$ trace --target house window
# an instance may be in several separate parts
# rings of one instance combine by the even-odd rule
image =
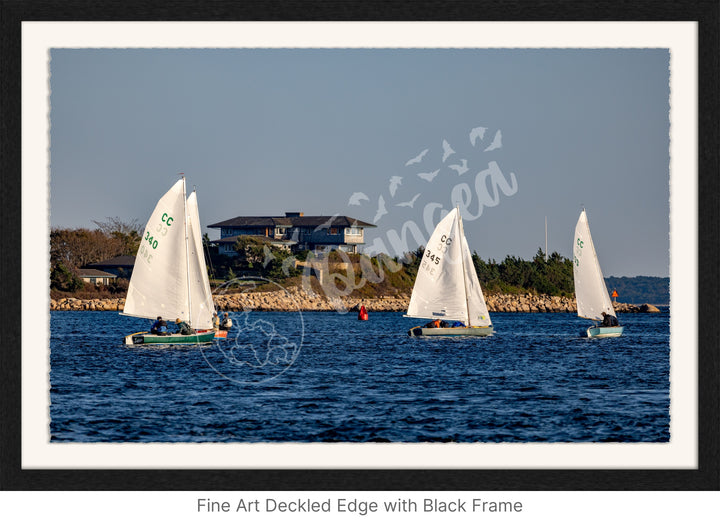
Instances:
[[[358,227],[350,227],[345,229],[345,233],[346,235],[355,236],[360,236],[362,233],[362,229]]]
[[[332,235],[337,235],[338,233],[338,229],[336,227],[332,227],[329,229],[329,233]]]

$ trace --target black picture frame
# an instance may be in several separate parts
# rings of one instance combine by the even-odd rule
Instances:
[[[720,298],[718,249],[720,218],[718,153],[720,149],[718,99],[720,6],[714,1],[697,0],[689,2],[660,1],[620,2],[531,1],[495,2],[412,2],[378,1],[350,2],[292,1],[272,3],[220,1],[115,2],[67,1],[2,1],[0,5],[0,43],[3,51],[0,66],[0,135],[2,187],[0,211],[3,248],[0,258],[0,278],[4,295],[0,349],[0,489],[5,490],[239,490],[384,490],[520,490],[678,490],[697,491],[720,490],[720,417],[719,312]],[[21,274],[20,247],[31,240],[21,239],[21,25],[23,21],[142,21],[280,20],[303,21],[383,20],[388,21],[448,20],[517,21],[697,21],[699,34],[699,71],[698,232],[698,274],[704,278],[698,293],[699,393],[698,468],[690,470],[639,469],[601,470],[433,470],[429,469],[371,470],[84,470],[28,470],[21,467],[21,345],[26,335],[21,335]]]

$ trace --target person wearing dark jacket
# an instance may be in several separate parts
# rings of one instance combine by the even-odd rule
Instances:
[[[178,332],[181,334],[186,335],[190,335],[195,334],[195,331],[185,322],[178,318],[176,321],[175,321],[178,327]]]
[[[163,317],[158,316],[156,322],[152,325],[151,330],[151,334],[163,334],[167,333],[167,323],[161,318]]]
[[[619,324],[618,320],[615,316],[607,314],[606,312],[602,312],[603,320],[601,325],[604,327],[610,327],[619,326]]]

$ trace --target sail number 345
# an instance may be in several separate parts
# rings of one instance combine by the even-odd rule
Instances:
[[[452,238],[451,238],[443,234],[437,246],[436,253],[434,253],[429,249],[426,250],[425,257],[436,265],[440,265],[439,264],[441,260],[441,254],[447,253],[448,247],[452,242]]]

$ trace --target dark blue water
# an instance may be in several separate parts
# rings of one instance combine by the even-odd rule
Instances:
[[[52,312],[51,317],[51,437],[54,442],[509,442],[668,442],[669,438],[669,314],[623,314],[620,321],[627,327],[622,338],[594,340],[578,337],[588,324],[573,314],[491,314],[497,333],[489,338],[408,338],[406,330],[419,322],[396,313],[371,313],[369,322],[360,322],[353,313],[234,313],[235,326],[226,341],[200,347],[130,347],[123,345],[123,335],[149,328],[150,323],[111,312]]]

